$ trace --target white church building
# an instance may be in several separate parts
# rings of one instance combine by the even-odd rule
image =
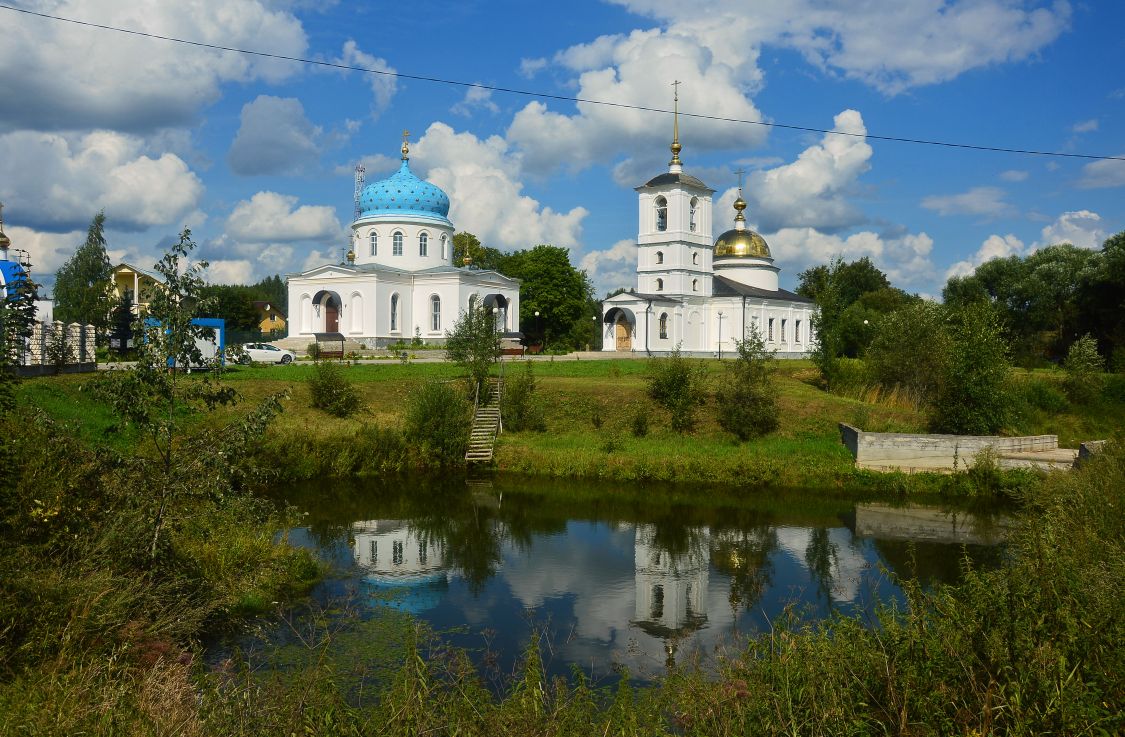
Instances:
[[[712,188],[682,170],[677,119],[671,150],[673,155],[667,172],[657,175],[639,188],[639,230],[637,242],[637,284],[635,291],[612,296],[602,303],[603,351],[661,353],[679,348],[686,353],[734,353],[736,340],[744,340],[753,327],[779,358],[806,357],[814,338],[811,320],[816,308],[812,300],[779,288],[779,271],[763,237],[746,226],[741,188],[735,204],[733,228],[712,240]]]
[[[332,333],[373,348],[419,337],[428,343],[439,343],[470,304],[482,303],[495,312],[498,328],[503,332],[519,331],[519,281],[492,271],[453,266],[453,224],[448,217],[450,199],[440,188],[416,176],[409,167],[409,148],[404,136],[401,167],[390,178],[365,184],[357,169],[355,218],[351,226],[352,238],[345,264],[327,264],[287,277],[290,315],[288,338],[309,341],[318,333]]]

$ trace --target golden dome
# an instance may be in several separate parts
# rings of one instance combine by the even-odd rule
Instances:
[[[722,234],[715,242],[713,255],[715,259],[737,257],[749,257],[772,258],[769,246],[761,235],[751,229],[733,229]]]

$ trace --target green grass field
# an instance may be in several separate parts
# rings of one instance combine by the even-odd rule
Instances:
[[[781,427],[774,435],[741,444],[717,425],[713,399],[699,408],[697,430],[684,436],[671,430],[667,415],[646,396],[647,360],[631,360],[536,361],[534,369],[548,424],[545,432],[503,433],[496,448],[496,467],[503,471],[562,477],[626,480],[705,481],[743,486],[844,486],[865,477],[853,470],[851,457],[839,442],[838,423],[847,422],[872,431],[918,432],[926,429],[923,412],[893,397],[869,401],[826,393],[815,384],[816,372],[808,361],[780,361],[775,383],[781,409]],[[269,430],[268,440],[287,448],[314,447],[327,440],[337,444],[370,428],[399,428],[410,390],[424,380],[458,380],[462,372],[455,365],[438,363],[345,365],[345,375],[357,386],[364,408],[352,418],[338,419],[312,407],[306,381],[314,369],[309,365],[233,367],[220,377],[241,393],[242,407],[199,416],[195,422],[217,426],[253,404],[276,392],[289,392],[284,411]],[[20,390],[22,399],[77,430],[84,439],[127,449],[136,441],[129,433],[108,433],[114,418],[86,389],[92,376],[59,376],[24,381]],[[1125,424],[1125,406],[1106,402],[1058,413],[1027,410],[1014,432],[1059,434],[1062,446],[1075,447],[1083,440],[1108,437]],[[710,388],[728,379],[725,365],[715,360],[705,360]],[[647,414],[649,432],[643,438],[632,435],[633,417]],[[504,364],[506,373],[521,368],[517,361]],[[1035,379],[1053,381],[1049,373],[1035,372]]]

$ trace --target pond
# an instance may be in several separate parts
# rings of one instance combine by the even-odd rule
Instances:
[[[647,485],[611,485],[500,477],[481,480],[406,480],[311,486],[287,490],[282,497],[304,512],[307,525],[288,531],[291,543],[314,548],[333,571],[313,592],[312,611],[351,609],[364,619],[410,616],[424,621],[452,645],[464,647],[496,672],[509,672],[532,637],[539,634],[548,672],[566,674],[577,666],[596,680],[610,676],[621,666],[640,680],[661,674],[670,662],[693,656],[710,657],[742,636],[762,630],[789,608],[805,619],[823,618],[833,611],[869,616],[878,602],[901,600],[902,593],[892,576],[921,579],[925,584],[958,581],[965,562],[988,567],[998,562],[1007,519],[999,510],[895,504],[792,490],[754,492]],[[283,641],[291,623],[265,630],[265,640]]]

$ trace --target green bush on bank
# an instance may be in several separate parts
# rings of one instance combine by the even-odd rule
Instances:
[[[526,361],[520,371],[513,371],[505,381],[504,392],[501,398],[501,407],[504,429],[518,432],[527,430],[541,432],[546,431],[546,423],[542,404],[536,392],[536,384],[531,361]]]
[[[417,448],[421,456],[429,458],[434,465],[457,465],[463,463],[468,444],[469,431],[472,419],[472,406],[466,398],[460,384],[435,381],[427,381],[415,388],[409,395],[405,417],[403,434],[407,442]]]
[[[313,373],[307,380],[313,406],[337,417],[349,417],[360,409],[361,401],[354,384],[344,375],[344,371],[339,364],[329,361],[316,361]]]

